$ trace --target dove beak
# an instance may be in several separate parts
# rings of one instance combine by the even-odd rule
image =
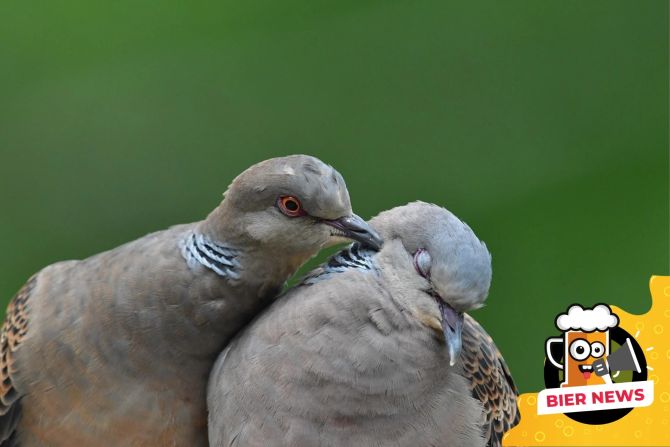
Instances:
[[[322,222],[334,228],[336,231],[333,235],[347,238],[359,242],[365,246],[369,247],[375,250],[379,250],[383,243],[382,237],[360,217],[354,214],[332,220],[323,220]]]
[[[462,333],[464,317],[462,312],[458,312],[446,302],[439,300],[438,303],[441,315],[442,323],[442,328],[448,350],[450,361],[450,366],[454,366],[458,360],[462,346]]]

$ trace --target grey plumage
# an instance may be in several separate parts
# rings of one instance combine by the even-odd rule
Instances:
[[[303,263],[323,247],[354,238],[378,246],[381,240],[352,213],[346,185],[338,172],[311,156],[293,156],[268,160],[253,166],[232,181],[221,204],[204,220],[158,232],[82,261],[68,261],[51,265],[34,276],[10,304],[1,337],[0,444],[24,446],[206,446],[205,380],[217,355],[233,335],[276,296],[289,276]]]
[[[370,222],[386,240],[378,254],[353,245],[307,276],[303,283],[290,290],[240,333],[222,354],[213,368],[208,389],[210,446],[468,446],[500,445],[502,432],[517,422],[516,392],[508,370],[492,340],[474,320],[462,312],[480,307],[486,298],[491,280],[491,259],[485,245],[478,240],[470,228],[445,209],[419,202],[384,212]],[[463,348],[450,351],[448,338],[462,336],[457,325],[462,324]]]

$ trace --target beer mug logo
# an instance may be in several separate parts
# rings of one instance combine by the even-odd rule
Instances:
[[[604,424],[622,418],[634,408],[650,405],[654,400],[653,381],[647,380],[647,366],[644,351],[633,335],[619,326],[620,319],[607,304],[598,304],[589,309],[576,303],[555,318],[555,325],[562,335],[545,339],[545,389],[538,394],[538,414],[552,414],[561,413],[578,422],[589,424]]]
[[[594,373],[594,362],[610,354],[610,329],[618,325],[619,319],[607,305],[600,304],[591,309],[585,309],[579,305],[572,305],[567,312],[556,317],[556,327],[563,332],[563,337],[549,338],[546,342],[546,351],[547,359],[556,367],[563,371],[563,381],[560,387],[603,384],[608,383],[603,376]],[[563,363],[559,363],[553,356],[551,346],[555,344],[563,344],[564,348]]]

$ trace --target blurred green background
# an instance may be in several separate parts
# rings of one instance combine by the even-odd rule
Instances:
[[[33,272],[57,260],[85,257],[172,224],[200,219],[217,204],[230,179],[248,166],[264,158],[291,153],[310,153],[337,167],[347,180],[356,211],[364,217],[417,198],[444,205],[468,222],[489,246],[494,258],[494,280],[488,306],[475,314],[498,342],[523,392],[541,388],[544,338],[556,333],[553,317],[575,301],[587,304],[604,301],[641,313],[649,307],[648,276],[669,273],[668,170],[668,3],[660,0],[626,1],[310,1],[84,1],[38,2],[7,0],[0,5],[0,297],[6,302]]]

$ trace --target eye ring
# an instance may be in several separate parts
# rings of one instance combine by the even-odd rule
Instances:
[[[582,338],[578,338],[571,343],[569,347],[569,354],[573,359],[578,361],[582,361],[586,359],[590,356],[591,352],[591,346],[588,341]]]
[[[299,199],[293,196],[280,196],[277,201],[277,205],[280,211],[285,215],[289,217],[297,217],[302,216],[306,214],[302,207]]]

